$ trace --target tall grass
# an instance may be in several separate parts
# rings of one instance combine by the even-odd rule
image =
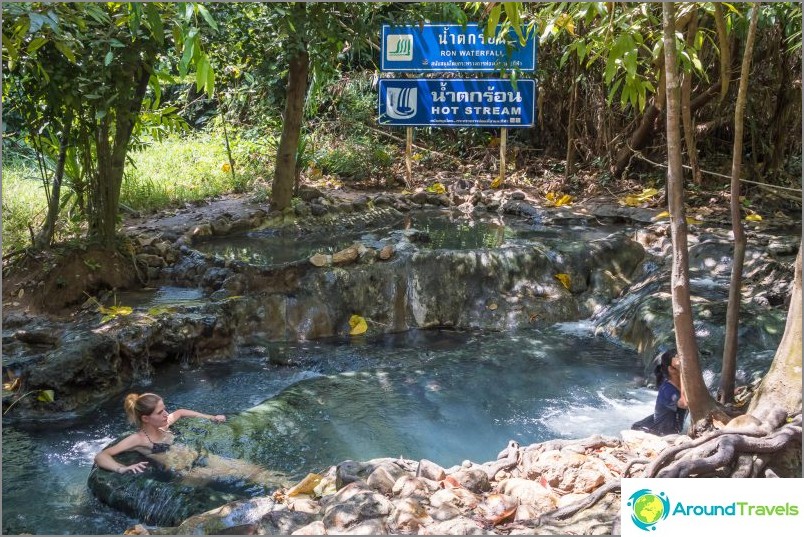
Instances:
[[[257,184],[266,182],[273,176],[273,159],[276,148],[268,142],[256,142],[234,137],[230,139],[236,173],[234,179],[228,167],[229,161],[222,135],[213,132],[171,137],[161,142],[154,142],[141,151],[130,151],[121,192],[121,203],[135,210],[145,213],[234,192],[247,192]],[[16,158],[4,150],[2,176],[2,240],[4,253],[31,245],[29,226],[35,232],[41,229],[46,213],[46,199],[39,173],[32,161]],[[78,236],[85,228],[79,216],[63,211],[57,224],[56,241]],[[63,198],[72,194],[67,189],[62,189]]]
[[[131,160],[126,170],[126,174],[121,193],[121,202],[136,210],[150,211],[233,192],[246,192],[257,182],[264,181],[273,174],[271,165],[274,149],[268,145],[240,139],[232,139],[232,150],[235,163],[235,178],[231,174],[228,157],[222,137],[214,134],[203,133],[188,137],[173,137],[149,146],[145,150],[130,153]]]
[[[30,233],[29,228],[36,232],[41,228],[45,218],[47,207],[44,188],[38,172],[33,163],[10,159],[4,153],[4,161],[2,169],[2,248],[3,254],[30,244]]]

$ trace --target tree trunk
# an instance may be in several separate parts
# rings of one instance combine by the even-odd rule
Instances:
[[[571,75],[573,78],[571,90],[567,132],[567,143],[566,160],[564,181],[566,183],[575,171],[575,160],[576,150],[575,145],[576,105],[578,89],[576,61],[573,58],[573,67],[571,70]]]
[[[109,128],[111,111],[101,119],[96,130],[95,139],[97,158],[97,169],[93,191],[96,197],[90,221],[90,234],[98,238],[104,247],[110,249],[114,248],[115,244],[120,195],[124,172],[125,160],[130,139],[139,114],[148,85],[151,70],[149,66],[142,62],[132,78],[135,83],[133,91],[128,99],[120,104],[114,116],[114,139],[110,138]]]
[[[635,151],[641,150],[652,138],[654,134],[655,126],[656,121],[663,112],[665,99],[665,75],[663,69],[657,88],[657,92],[653,99],[653,102],[646,109],[638,127],[630,137],[627,145],[620,150],[617,155],[616,160],[611,172],[614,177],[620,177],[626,169]]]
[[[620,149],[611,170],[612,176],[619,177],[625,172],[635,151],[639,151],[651,141],[660,123],[657,121],[664,111],[665,95],[665,70],[662,65],[662,59],[658,59],[657,67],[659,71],[659,80],[657,86],[657,92],[653,99],[653,103],[646,108],[639,125],[630,138],[626,146]],[[680,31],[688,24],[697,9],[692,6],[678,16],[678,20],[674,20],[674,28]]]
[[[297,39],[295,44],[298,48],[290,59],[285,110],[283,120],[283,127],[275,163],[275,172],[271,195],[271,209],[281,211],[290,207],[296,175],[296,159],[303,115],[303,110],[307,89],[307,83],[309,68],[309,57],[304,36],[304,23],[306,16],[306,7],[304,3],[299,2],[294,5],[294,20],[297,24]]]
[[[277,152],[274,181],[272,186],[271,203],[272,209],[280,211],[290,206],[291,199],[296,175],[296,156],[300,134],[304,103],[307,87],[307,79],[309,67],[309,57],[307,51],[300,51],[289,61],[289,71],[283,127],[279,146]]]
[[[733,403],[734,397],[738,331],[741,300],[741,288],[746,242],[742,220],[740,199],[740,177],[742,161],[744,121],[751,61],[758,17],[759,7],[758,2],[752,9],[752,15],[743,56],[737,100],[735,107],[735,129],[734,134],[730,205],[734,243],[734,250],[727,312],[724,347],[718,401],[723,404]]]
[[[719,2],[714,3],[714,18],[718,39],[720,66],[720,85],[719,102],[721,105],[727,94],[731,76],[731,64],[730,45],[727,34],[725,16]]]
[[[794,268],[794,281],[784,334],[768,372],[763,379],[748,407],[748,412],[762,421],[773,409],[782,408],[790,415],[801,411],[802,407],[802,244],[800,244]]]
[[[56,168],[54,172],[53,183],[50,197],[48,205],[48,210],[44,224],[36,238],[34,246],[38,248],[48,248],[52,242],[55,230],[55,225],[58,215],[60,204],[60,191],[63,180],[64,172],[72,125],[72,116],[70,113],[66,119],[60,141],[59,153]]]
[[[696,143],[693,119],[690,105],[693,73],[691,69],[683,75],[683,79],[681,93],[681,101],[682,115],[685,143],[689,163],[692,173],[692,179],[695,185],[701,185],[702,181],[702,175],[698,164]],[[692,19],[687,29],[686,43],[689,48],[693,46],[698,27],[697,13]]]
[[[683,170],[681,151],[679,87],[677,72],[676,56],[674,2],[663,3],[665,68],[667,115],[668,189],[668,204],[672,242],[672,256],[671,289],[674,327],[678,352],[681,360],[682,386],[687,399],[693,423],[705,418],[716,408],[716,403],[705,385],[699,364],[697,343],[694,330],[690,295],[686,217],[685,212]]]

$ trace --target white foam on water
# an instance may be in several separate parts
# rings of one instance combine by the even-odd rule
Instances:
[[[628,392],[621,398],[609,398],[601,391],[596,392],[602,403],[598,406],[592,406],[585,404],[578,405],[562,403],[558,406],[549,408],[539,420],[546,427],[555,433],[556,437],[571,438],[584,438],[597,434],[612,436],[619,436],[620,431],[629,429],[633,423],[652,413],[655,405],[656,392],[645,388],[638,388]]]

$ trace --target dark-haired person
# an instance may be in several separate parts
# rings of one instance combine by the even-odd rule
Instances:
[[[654,370],[658,392],[653,414],[633,424],[632,429],[645,431],[660,436],[681,433],[686,415],[687,409],[687,403],[683,390],[681,380],[680,359],[677,354],[676,350],[669,350],[657,357],[657,363]]]

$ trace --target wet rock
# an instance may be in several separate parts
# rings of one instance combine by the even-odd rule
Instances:
[[[231,232],[232,228],[232,224],[229,218],[223,217],[219,217],[212,221],[210,225],[211,226],[211,230],[214,235],[224,235]]]
[[[423,205],[427,203],[429,198],[429,194],[425,191],[417,192],[410,196],[411,201],[420,205]]]
[[[358,257],[358,248],[355,246],[353,246],[340,251],[332,255],[332,263],[335,265],[342,265],[354,262]]]
[[[324,215],[329,212],[329,208],[321,204],[317,203],[310,203],[310,211],[313,216],[319,217]]]
[[[323,193],[318,189],[314,187],[307,186],[303,186],[299,188],[299,196],[303,201],[308,202],[323,197]]]
[[[52,347],[57,345],[61,336],[55,333],[54,333],[52,329],[38,329],[25,330],[19,330],[14,333],[13,337],[18,340],[29,345],[38,345]]]
[[[320,253],[317,253],[309,258],[311,264],[317,267],[321,267],[330,266],[333,261],[331,255],[324,254]]]
[[[144,254],[140,254],[136,256],[137,261],[143,265],[149,267],[162,267],[166,265],[165,261],[162,257],[157,255]]]
[[[378,255],[379,259],[384,260],[388,260],[394,255],[395,249],[393,245],[384,245]]]

